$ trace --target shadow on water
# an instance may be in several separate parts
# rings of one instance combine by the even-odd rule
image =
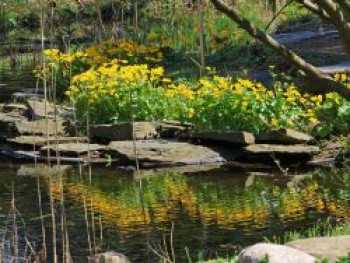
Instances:
[[[19,165],[13,164],[6,160],[0,160],[0,229],[4,229],[4,220],[11,206],[11,186],[14,181],[16,203],[27,225],[27,232],[40,240],[41,226],[36,188],[38,175],[41,183],[43,211],[46,226],[48,251],[52,245],[49,195],[49,175],[52,179],[51,188],[59,222],[60,203],[63,189],[71,252],[74,262],[85,262],[89,251],[89,247],[86,226],[84,204],[87,204],[91,242],[93,246],[99,247],[103,250],[114,249],[127,255],[135,262],[155,262],[154,255],[149,249],[148,245],[157,248],[164,240],[169,240],[173,221],[174,223],[174,249],[179,258],[184,257],[186,246],[195,259],[201,250],[207,255],[231,255],[239,248],[275,236],[282,236],[287,231],[304,229],[327,222],[333,223],[350,219],[350,173],[316,173],[311,177],[299,178],[295,184],[291,183],[292,178],[255,173],[240,173],[219,169],[197,173],[159,172],[146,172],[141,180],[139,175],[123,170],[100,168],[93,169],[91,181],[86,168],[82,168],[82,173],[76,168],[64,167],[64,177],[57,176],[57,167],[48,168],[44,165],[23,164]],[[58,248],[61,241],[58,234]],[[63,185],[59,179],[63,177]]]

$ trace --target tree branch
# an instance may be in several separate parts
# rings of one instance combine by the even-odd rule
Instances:
[[[338,0],[338,2],[339,6],[343,9],[344,13],[348,13],[349,15],[350,11],[350,2],[347,0]]]
[[[308,0],[298,0],[296,1],[311,12],[315,14],[327,22],[332,23],[332,21],[330,17],[326,11],[319,6]]]
[[[283,13],[282,12],[295,0],[289,0],[278,12],[274,15],[272,19],[266,27],[265,30],[266,33],[270,27],[278,17],[279,16]]]
[[[333,23],[336,27],[339,32],[339,34],[343,41],[346,50],[349,56],[350,56],[350,25],[344,16],[344,14],[342,11],[333,0],[315,0],[315,4],[316,4],[325,10],[329,15]]]
[[[228,16],[245,30],[253,37],[257,39],[274,50],[283,57],[285,58],[304,73],[309,83],[314,83],[317,85],[311,85],[313,92],[317,92],[321,93],[328,92],[337,92],[346,98],[350,99],[350,90],[336,82],[330,77],[325,75],[319,70],[315,67],[307,62],[290,49],[280,43],[272,37],[256,27],[251,22],[240,15],[237,9],[224,3],[223,0],[211,0],[212,4],[220,11]]]

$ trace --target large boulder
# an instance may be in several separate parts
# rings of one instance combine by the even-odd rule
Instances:
[[[131,262],[124,254],[113,251],[111,251],[103,253],[88,257],[88,263],[131,263]]]
[[[141,163],[156,166],[164,166],[189,165],[212,164],[217,164],[226,162],[226,160],[218,151],[202,146],[181,142],[176,142],[160,140],[142,140],[140,141],[113,141],[108,145],[107,150],[111,155],[113,157],[118,158],[127,163],[135,163],[136,157]],[[135,153],[135,147],[136,149],[136,156]]]
[[[310,238],[298,240],[286,244],[289,246],[303,251],[316,257],[321,259],[326,257],[331,263],[336,262],[338,258],[346,256],[349,251],[350,253],[350,235],[344,235],[346,236],[326,237]]]
[[[268,258],[269,263],[316,263],[316,258],[304,252],[294,248],[286,246],[280,245],[271,244],[263,243],[259,243],[248,248],[243,250],[239,256],[239,263],[259,263]]]
[[[314,141],[313,137],[307,134],[290,129],[278,129],[280,130],[275,130],[265,133],[263,133],[256,135],[256,141],[257,143],[268,144],[305,144],[310,143]]]
[[[253,134],[246,132],[224,132],[209,131],[205,132],[197,132],[192,134],[192,138],[195,139],[202,141],[222,143],[227,143],[241,145],[247,145],[254,144],[255,142],[255,138]]]

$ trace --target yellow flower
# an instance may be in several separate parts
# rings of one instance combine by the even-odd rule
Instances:
[[[172,82],[173,81],[169,78],[163,78],[162,81],[163,83],[168,84]]]
[[[347,75],[346,74],[342,74],[341,77],[341,81],[345,82],[347,79]]]
[[[189,118],[192,118],[194,116],[195,112],[196,111],[192,108],[189,108],[188,110],[188,114],[187,112]]]
[[[339,81],[341,77],[341,74],[337,73],[336,73],[334,78],[335,78],[336,81]]]
[[[309,120],[311,123],[316,124],[320,123],[320,122],[317,118],[313,117],[310,117]]]
[[[271,125],[276,127],[278,123],[278,120],[276,118],[272,118],[271,121]]]

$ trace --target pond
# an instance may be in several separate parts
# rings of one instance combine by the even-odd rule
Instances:
[[[90,246],[99,247],[103,250],[115,250],[126,254],[134,262],[155,262],[157,257],[152,250],[160,251],[173,247],[179,262],[184,262],[187,254],[196,261],[200,252],[207,257],[232,255],[241,248],[259,241],[282,238],[285,233],[293,230],[302,231],[310,227],[347,220],[350,218],[350,173],[345,172],[339,173],[331,171],[317,172],[311,177],[296,176],[298,183],[291,183],[292,177],[260,173],[250,173],[228,169],[216,169],[204,172],[186,173],[164,171],[135,173],[135,172],[108,167],[93,168],[90,175],[88,167],[76,167],[60,172],[68,167],[47,167],[46,165],[20,164],[13,163],[6,159],[0,159],[0,229],[3,233],[6,228],[6,219],[11,206],[12,192],[14,192],[16,206],[21,214],[21,219],[26,223],[25,230],[27,234],[39,243],[42,238],[42,222],[40,218],[39,193],[41,194],[42,208],[48,253],[52,258],[52,222],[50,204],[50,191],[56,214],[56,238],[59,258],[62,254],[62,245],[61,216],[64,210],[70,249],[74,262],[86,262]]]

